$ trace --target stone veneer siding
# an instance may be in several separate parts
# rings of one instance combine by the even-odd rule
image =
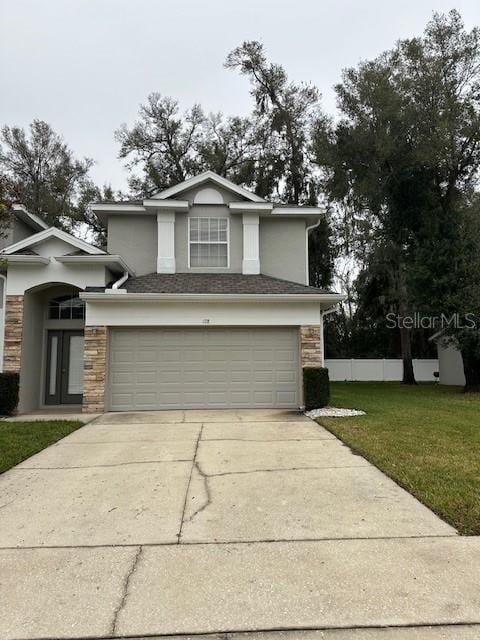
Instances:
[[[5,308],[4,357],[3,369],[7,372],[14,372],[19,373],[21,368],[22,334],[23,326],[23,321],[24,299],[23,295],[7,295]]]
[[[319,325],[300,326],[301,367],[317,367],[322,366],[321,333],[321,329]]]
[[[84,381],[83,404],[83,412],[88,413],[99,413],[105,411],[105,398],[107,343],[107,327],[103,326],[85,326],[84,335],[85,340],[84,347]]]

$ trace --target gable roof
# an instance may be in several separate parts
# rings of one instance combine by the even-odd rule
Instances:
[[[85,251],[87,254],[92,255],[104,254],[106,252],[70,234],[54,227],[50,227],[42,231],[28,237],[3,249],[2,254],[7,255],[11,255],[19,251],[36,245],[44,241],[53,237],[63,241],[78,249]]]
[[[48,228],[48,225],[36,215],[28,211],[24,205],[20,204],[13,204],[13,214],[28,226],[36,231],[40,231]]]
[[[207,183],[212,183],[227,190],[242,196],[248,200],[255,202],[265,202],[264,199],[212,171],[208,170],[198,175],[188,179],[174,186],[152,195],[150,199],[167,199],[192,188]]]

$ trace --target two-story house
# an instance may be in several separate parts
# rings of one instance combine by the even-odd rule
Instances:
[[[53,405],[82,405],[86,412],[191,408],[299,408],[302,404],[302,367],[323,365],[323,314],[343,299],[341,295],[308,286],[308,235],[325,211],[320,207],[277,206],[209,171],[141,201],[93,204],[92,209],[108,226],[107,252],[52,227],[14,243],[2,252],[8,263],[6,302],[4,370],[20,372],[20,411]]]

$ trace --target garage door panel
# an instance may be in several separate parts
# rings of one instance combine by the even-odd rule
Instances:
[[[179,391],[172,391],[164,390],[158,395],[157,401],[163,405],[177,406],[181,403],[182,397]]]
[[[207,382],[211,384],[215,383],[215,386],[223,384],[225,381],[225,370],[220,369],[218,370],[209,370],[206,374],[206,378]]]
[[[125,363],[129,365],[135,361],[135,356],[134,351],[130,350],[129,351],[125,350],[122,349],[115,352],[114,357],[115,358],[115,362],[121,363]]]
[[[113,410],[146,410],[174,408],[277,407],[298,407],[298,331],[294,328],[209,328],[143,328],[111,329],[108,382],[109,408]]]
[[[279,391],[277,394],[276,404],[279,406],[284,407],[288,407],[292,405],[295,401],[296,394],[292,392],[284,392]]]
[[[274,398],[275,393],[271,390],[259,390],[261,389],[253,391],[253,398],[255,403],[264,405],[271,406],[275,403]]]
[[[191,362],[198,362],[202,363],[205,362],[206,358],[206,354],[204,350],[202,350],[192,347],[188,353],[188,361]]]
[[[254,376],[254,381],[257,383],[267,383],[271,386],[275,381],[275,376],[273,372],[268,370],[266,371],[255,371]]]
[[[157,373],[154,371],[142,371],[136,372],[135,379],[135,383],[139,385],[151,384],[157,386]]]
[[[278,385],[285,384],[290,385],[296,382],[296,376],[293,372],[286,370],[282,371],[277,371],[275,377],[275,381]]]
[[[230,395],[232,406],[243,407],[251,406],[252,402],[249,392],[245,391],[232,391]]]

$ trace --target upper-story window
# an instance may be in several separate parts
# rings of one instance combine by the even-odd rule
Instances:
[[[85,319],[85,302],[79,298],[78,295],[64,295],[52,299],[49,301],[48,310],[48,318],[52,320],[68,320]]]
[[[220,268],[229,266],[229,249],[228,244],[229,226],[229,222],[228,218],[194,217],[189,218],[189,266],[192,268]]]

